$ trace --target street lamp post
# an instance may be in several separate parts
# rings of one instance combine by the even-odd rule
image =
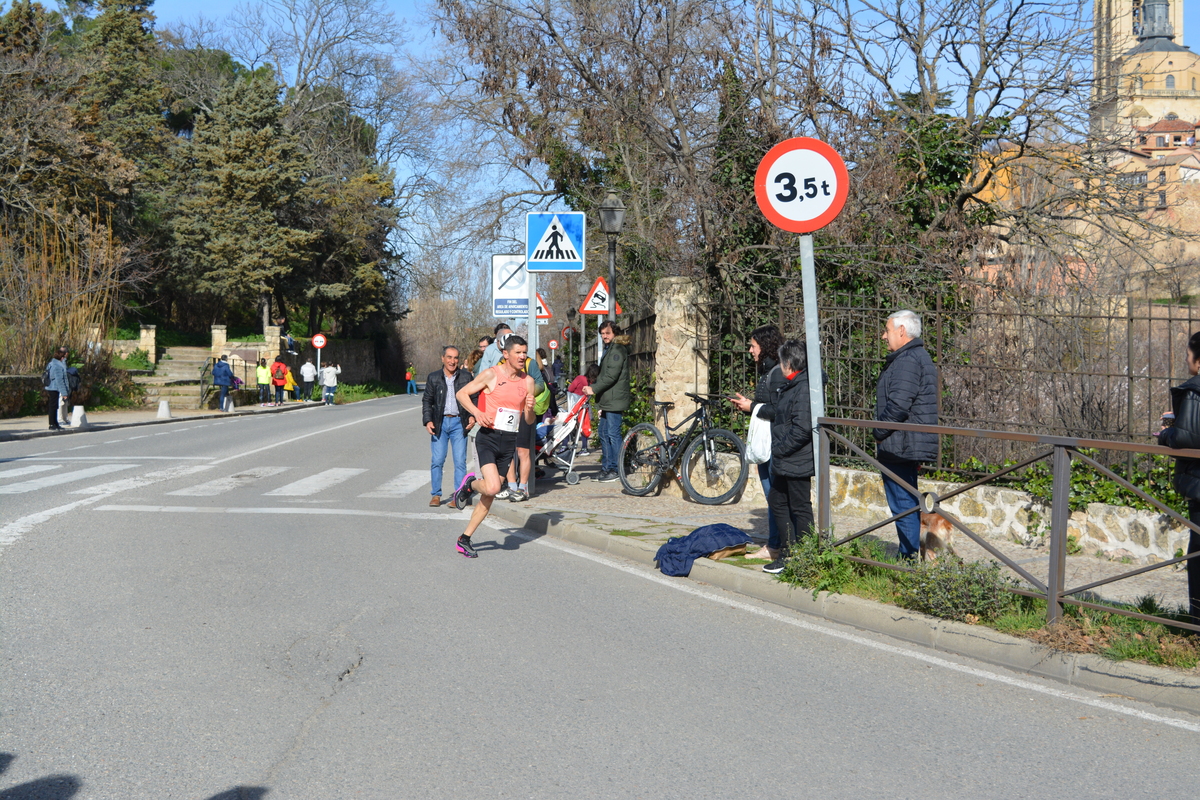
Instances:
[[[609,191],[605,200],[599,207],[601,230],[607,235],[608,243],[609,269],[609,301],[608,320],[615,321],[616,295],[616,281],[615,266],[616,244],[617,238],[622,231],[626,208],[613,191]]]

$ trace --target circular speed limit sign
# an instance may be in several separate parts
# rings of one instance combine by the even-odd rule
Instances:
[[[311,338],[311,343],[314,348],[320,350],[327,344],[327,340],[325,336],[321,334],[317,334]]]
[[[755,177],[755,196],[760,209],[770,222],[781,229],[796,233],[811,233],[832,221],[843,208],[849,189],[849,175],[843,160],[828,144],[813,138],[799,137],[786,140],[773,147],[760,162]]]
[[[551,351],[557,350],[559,345],[557,340],[551,340],[548,342],[548,346]]]

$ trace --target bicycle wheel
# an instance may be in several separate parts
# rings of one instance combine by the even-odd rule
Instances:
[[[711,428],[695,438],[685,451],[680,467],[680,476],[687,492],[697,502],[708,505],[724,503],[742,491],[747,480],[748,466],[745,460],[744,445],[740,438],[728,430]]]
[[[618,475],[626,491],[635,496],[643,496],[654,490],[661,479],[663,471],[663,437],[657,428],[649,423],[640,423],[632,427],[623,440],[618,460]]]

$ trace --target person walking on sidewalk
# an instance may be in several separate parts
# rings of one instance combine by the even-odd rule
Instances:
[[[771,456],[772,470],[768,503],[779,530],[779,552],[773,561],[763,567],[763,571],[776,575],[784,569],[789,549],[799,542],[800,538],[812,534],[813,516],[811,500],[811,479],[815,472],[813,448],[813,426],[805,344],[796,340],[787,340],[779,349],[779,365],[784,381],[777,389],[771,428]]]
[[[234,376],[228,361],[228,356],[223,354],[214,365],[212,371],[212,378],[213,384],[219,387],[219,410],[226,411],[229,392],[230,388],[234,381]]]
[[[938,423],[938,372],[921,338],[921,319],[912,310],[900,310],[888,317],[882,337],[889,352],[877,385],[874,419],[879,421],[931,425]],[[877,444],[877,459],[889,470],[913,488],[917,488],[919,464],[937,459],[939,441],[937,434],[890,430],[877,428],[872,431]],[[900,556],[907,560],[915,559],[920,547],[920,519],[918,511],[896,520]],[[889,507],[894,515],[918,506],[919,499],[884,471],[882,477]]]
[[[466,433],[473,425],[474,419],[463,414],[456,399],[457,392],[472,381],[470,371],[459,368],[459,350],[453,346],[445,346],[441,357],[442,368],[428,375],[422,398],[423,424],[431,437],[432,460],[431,465],[431,506],[440,508],[444,467],[448,446],[452,449],[454,468],[454,486],[458,487],[463,483],[466,473]]]
[[[63,431],[60,421],[60,404],[70,396],[70,388],[66,363],[68,348],[61,346],[56,349],[54,355],[45,368],[43,384],[47,395],[47,406],[49,429],[53,431]]]
[[[321,380],[323,388],[323,399],[325,405],[334,405],[334,398],[338,384],[338,376],[341,372],[340,365],[334,364],[329,364],[321,369]]]
[[[584,393],[595,396],[600,412],[599,433],[602,455],[601,471],[596,479],[601,482],[618,481],[618,460],[621,444],[621,427],[624,413],[631,405],[630,372],[628,354],[629,337],[620,335],[616,325],[609,319],[600,324],[600,336],[606,347],[599,366],[599,374],[594,384],[584,388]]]
[[[457,552],[468,558],[478,557],[470,538],[488,514],[501,487],[501,476],[507,473],[515,452],[517,435],[521,419],[530,426],[534,421],[534,381],[524,370],[528,343],[520,336],[510,335],[505,344],[504,361],[485,371],[457,392],[458,406],[477,421],[481,427],[477,440],[481,476],[470,472],[456,490],[454,501],[455,508],[463,508],[475,492],[481,495],[480,503],[474,508],[465,530],[456,543]],[[478,407],[471,399],[478,393]]]
[[[305,364],[301,366],[300,370],[303,402],[309,402],[312,398],[312,389],[317,376],[317,371],[311,359],[306,359]]]

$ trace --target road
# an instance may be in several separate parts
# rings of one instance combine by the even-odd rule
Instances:
[[[1118,698],[1107,698],[842,628],[498,524],[477,533],[478,560],[462,559],[453,547],[464,520],[458,511],[428,508],[428,445],[416,397],[394,397],[347,406],[73,435],[0,445],[0,798],[536,798],[1185,797],[1196,791],[1188,766],[1200,751],[1200,720]]]

